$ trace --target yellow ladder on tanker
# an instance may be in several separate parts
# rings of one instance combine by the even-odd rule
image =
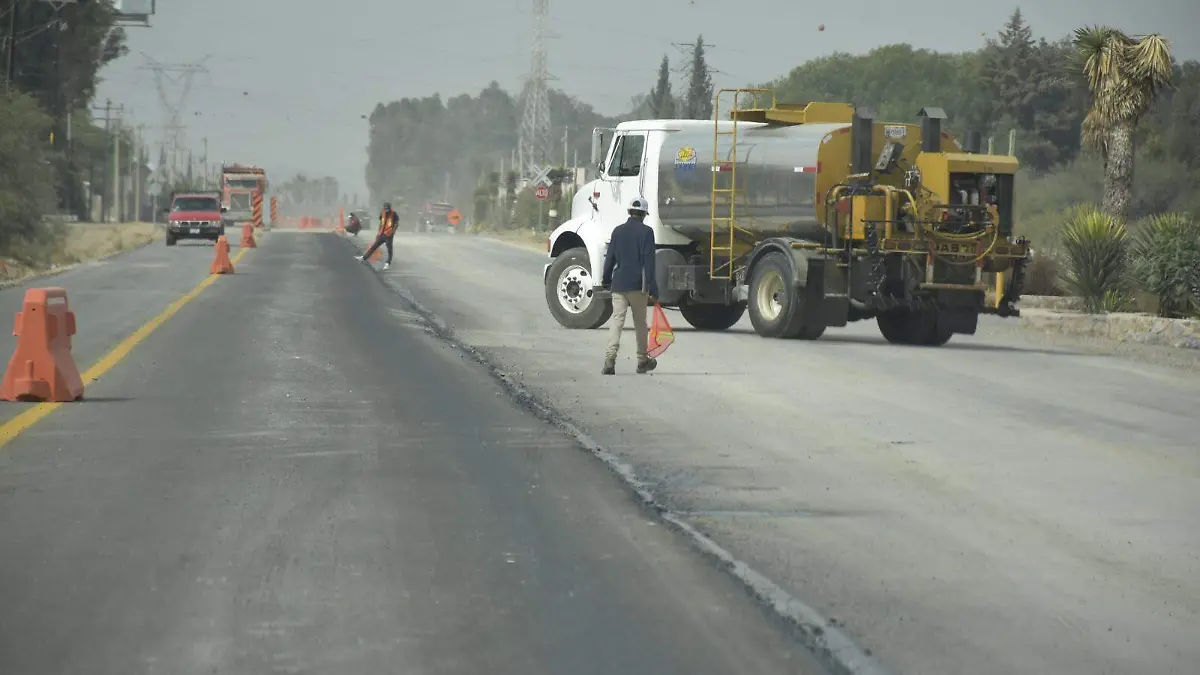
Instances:
[[[737,222],[737,180],[739,120],[736,111],[740,110],[744,95],[752,95],[756,102],[762,94],[770,93],[772,110],[776,105],[774,90],[758,88],[719,89],[714,96],[714,143],[713,147],[710,236],[710,263],[709,276],[713,279],[733,279],[737,271],[734,265]],[[727,130],[722,130],[720,113],[722,94],[733,93],[733,105],[730,117],[732,123]],[[721,141],[722,136],[731,137],[728,159],[720,159]],[[722,174],[728,174],[728,184],[721,183]],[[719,259],[725,260],[718,264]]]

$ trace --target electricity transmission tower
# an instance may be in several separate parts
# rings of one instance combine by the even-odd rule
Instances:
[[[672,88],[675,93],[678,115],[685,116],[687,111],[693,109],[693,104],[698,102],[689,101],[693,76],[693,60],[696,46],[696,42],[671,42],[672,46],[680,53],[680,57],[671,71],[678,78],[676,83],[672,83]],[[703,46],[705,53],[705,62],[709,76],[720,75],[727,75],[722,71],[714,68],[707,62],[711,51],[716,45],[705,42]]]
[[[203,63],[208,57],[196,63],[174,64],[164,64],[143,53],[147,63],[142,69],[152,71],[165,117],[164,132],[164,144],[169,159],[163,168],[165,181],[173,184],[175,176],[176,161],[183,151],[185,144],[185,127],[182,116],[186,100],[191,89],[194,76],[198,73],[206,73]],[[181,91],[173,98],[169,91],[171,85],[181,85]]]
[[[526,88],[523,115],[519,133],[519,169],[524,178],[538,180],[551,162],[551,136],[550,113],[547,89],[551,77],[548,73],[546,43],[548,37],[547,26],[549,0],[534,0],[534,34],[532,42],[531,69]]]

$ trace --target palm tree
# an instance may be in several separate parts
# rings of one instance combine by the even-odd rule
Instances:
[[[1173,64],[1168,40],[1159,35],[1132,37],[1119,30],[1105,26],[1076,29],[1073,41],[1078,57],[1077,65],[1086,81],[1092,97],[1091,107],[1083,123],[1083,142],[1089,147],[1100,151],[1105,167],[1104,191],[1102,211],[1119,222],[1126,222],[1130,210],[1134,167],[1134,134],[1139,120],[1149,109],[1158,93],[1171,83]]]

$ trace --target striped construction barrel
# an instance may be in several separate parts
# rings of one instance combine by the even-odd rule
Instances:
[[[252,197],[252,221],[255,229],[261,229],[263,226],[263,195],[260,193],[254,193]]]

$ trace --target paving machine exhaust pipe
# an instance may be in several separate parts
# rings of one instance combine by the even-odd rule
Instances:
[[[922,152],[938,153],[942,151],[941,143],[942,121],[948,117],[943,109],[935,107],[928,107],[920,109],[918,115],[921,119]]]

